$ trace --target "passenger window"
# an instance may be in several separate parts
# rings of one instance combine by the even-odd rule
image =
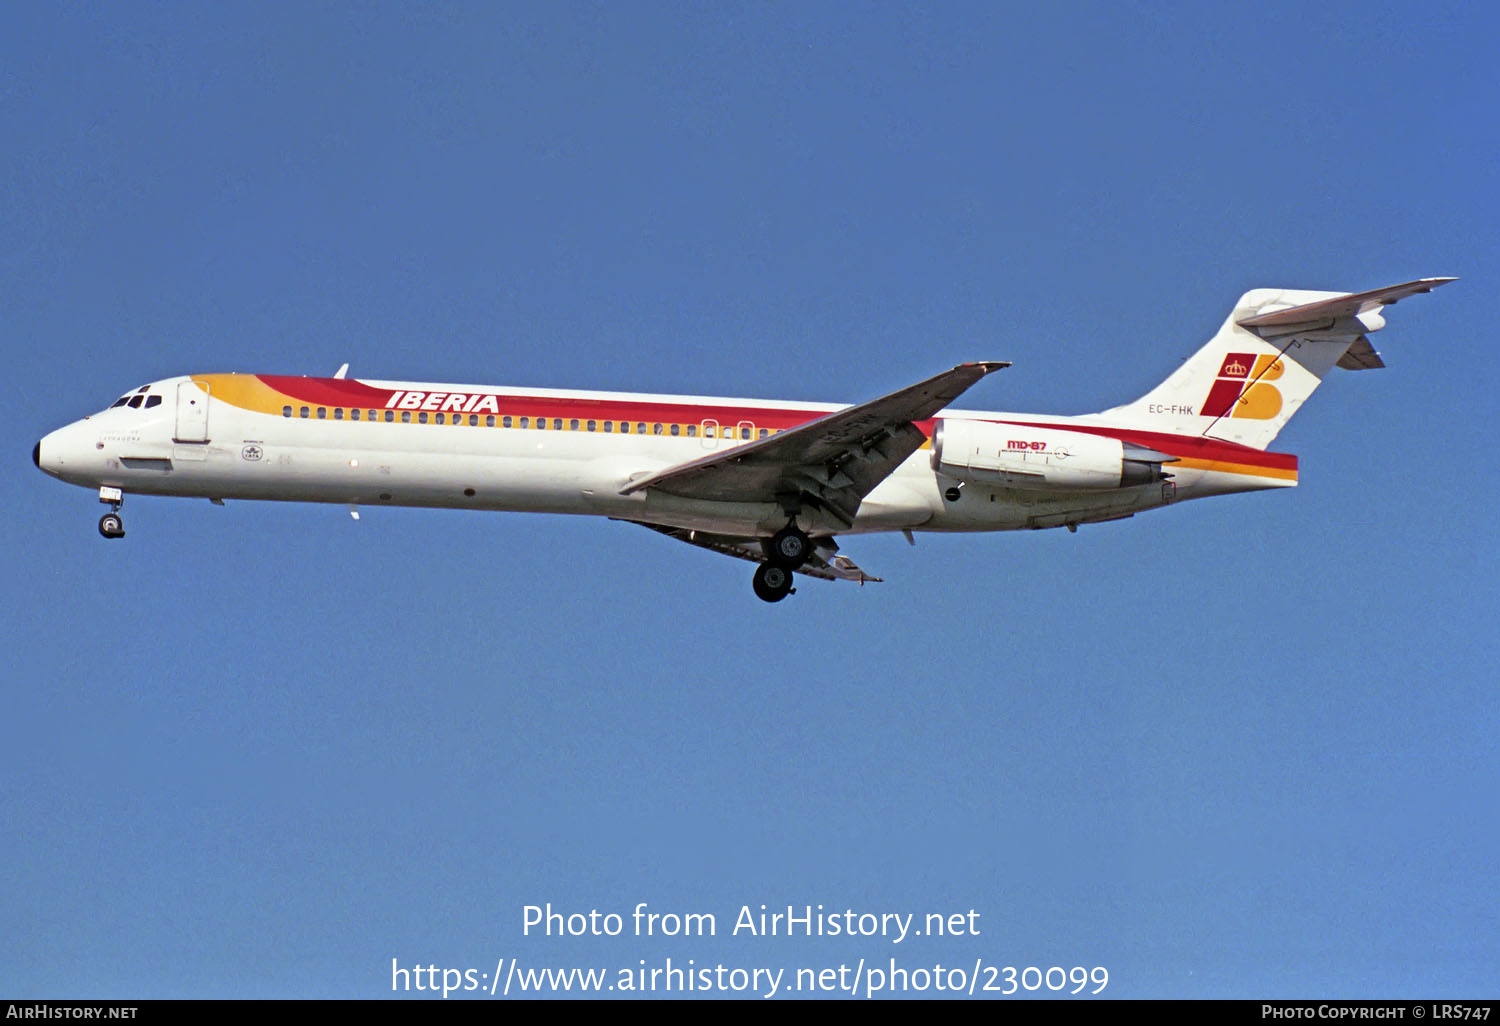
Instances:
[[[303,419],[308,419],[311,410],[306,405],[299,408],[299,416]]]
[[[686,429],[686,433],[688,437],[696,437],[698,428],[697,425],[688,425]]]
[[[563,426],[563,421],[559,418],[554,418],[552,422],[552,430],[562,430]]]
[[[350,412],[350,419],[356,421],[361,419],[361,409],[352,409]]]
[[[394,410],[385,410],[384,413],[384,420],[388,423],[394,420]]]
[[[469,426],[478,426],[478,414],[470,414],[469,419]]]
[[[427,412],[423,411],[419,413],[418,422],[422,424],[428,423],[428,416]]]
[[[644,423],[638,423],[636,426],[636,430],[638,434],[645,434],[647,431],[647,425]]]
[[[761,428],[758,433],[758,438],[761,439],[768,437],[768,433],[767,429]]]
[[[290,418],[292,415],[292,407],[288,405],[283,407],[283,417]]]
[[[654,423],[652,431],[652,435],[662,435],[664,430],[663,424],[659,423]]]
[[[538,417],[535,421],[535,428],[541,430],[545,430],[547,426],[547,422],[546,418]]]
[[[620,433],[629,433],[630,429],[630,424],[627,422],[622,422],[620,425]]]
[[[441,412],[437,412],[434,417],[434,423],[439,424],[445,424],[445,415]]]
[[[589,420],[587,423],[587,429],[590,433],[596,431],[597,422],[593,420]]]
[[[574,431],[578,431],[580,423],[578,419],[571,419],[569,423],[569,430]]]
[[[486,415],[486,426],[490,427],[494,427],[496,419],[494,415]]]
[[[317,410],[317,419],[326,419],[327,415],[327,408],[323,407],[319,407]]]
[[[140,395],[135,395],[130,398],[127,405],[132,409],[136,409],[140,408],[144,398]]]
[[[751,438],[753,429],[749,427],[742,427],[740,430],[740,436],[742,440],[747,440]]]
[[[502,420],[502,427],[509,428],[513,426],[513,418],[509,415],[505,415]]]
[[[402,411],[401,418],[401,423],[411,423],[411,411]]]
[[[371,409],[368,413],[368,420],[373,421],[377,421],[377,411]]]
[[[603,429],[605,433],[612,433],[613,429],[614,422],[608,421],[603,421]]]
[[[673,423],[675,424],[670,425],[670,434],[673,436],[678,436],[680,432],[680,425]]]
[[[148,409],[153,408],[161,404],[162,400],[162,396],[153,394],[146,397],[145,408]]]
[[[334,412],[334,420],[343,420],[343,412],[344,412],[342,408],[335,408],[333,412]]]
[[[522,429],[526,429],[530,426],[529,422],[529,418],[524,416],[519,419],[519,427]]]

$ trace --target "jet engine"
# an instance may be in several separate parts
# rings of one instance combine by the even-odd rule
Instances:
[[[1034,428],[982,421],[945,419],[936,422],[931,460],[934,471],[974,484],[1008,488],[1061,491],[1118,489],[1153,483],[1166,478],[1162,464],[1174,461],[1175,457],[1116,439],[1065,430]]]

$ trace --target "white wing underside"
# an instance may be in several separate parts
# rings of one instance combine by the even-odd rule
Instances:
[[[620,491],[627,495],[647,488],[680,497],[716,502],[779,503],[790,512],[811,507],[827,512],[835,521],[851,527],[862,499],[924,443],[926,437],[914,422],[932,417],[985,375],[1010,365],[1002,361],[965,364],[870,402],[840,410],[792,429],[634,479]],[[762,540],[750,535],[717,534],[630,520],[691,544],[760,564],[767,559]],[[841,554],[832,536],[815,537],[815,554],[797,572],[825,579],[878,581]]]

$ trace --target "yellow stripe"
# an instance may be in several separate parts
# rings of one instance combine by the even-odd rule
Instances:
[[[215,399],[243,409],[266,414],[281,415],[283,406],[295,402],[291,398],[265,384],[254,374],[214,373],[194,376],[193,381],[210,394]]]

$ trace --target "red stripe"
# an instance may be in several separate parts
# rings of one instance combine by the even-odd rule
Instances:
[[[272,375],[255,375],[266,385],[300,402],[316,405],[335,406],[383,406],[389,397],[393,394],[391,390],[377,389],[356,380]]]
[[[568,419],[626,420],[634,422],[693,423],[712,419],[730,427],[746,420],[759,428],[785,430],[828,415],[832,411],[764,408],[753,406],[726,407],[689,403],[541,396],[507,395],[477,390],[455,390],[459,394],[495,395],[501,413]],[[964,418],[1038,429],[1076,432],[1113,438],[1173,455],[1289,470],[1297,469],[1296,455],[1268,452],[1228,441],[1109,426],[980,418]],[[432,388],[378,389],[354,380],[264,375],[257,375],[265,384],[304,403],[332,406],[384,407],[390,397],[400,391],[432,392]],[[913,422],[928,438],[933,435],[936,419]]]
[[[627,420],[639,422],[694,423],[712,419],[730,427],[746,420],[761,428],[784,430],[826,415],[830,411],[711,406],[701,404],[573,397],[506,395],[479,388],[449,390],[443,394],[494,395],[501,413],[567,419]],[[408,389],[381,389],[352,380],[266,375],[256,375],[262,382],[299,402],[314,405],[384,408],[393,395],[409,391],[429,395],[438,390],[418,385]]]

